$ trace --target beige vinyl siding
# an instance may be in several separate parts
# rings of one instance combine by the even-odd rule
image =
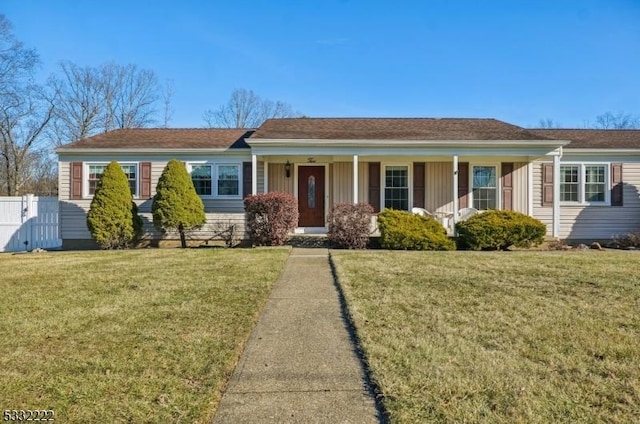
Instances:
[[[262,161],[258,161],[257,164],[257,193],[260,194],[264,193],[264,162]]]
[[[359,162],[358,167],[358,202],[369,202],[369,164],[367,163]]]
[[[426,180],[425,185],[425,199],[426,209],[431,212],[444,213],[453,213],[453,162],[426,162],[425,176]]]
[[[59,200],[68,200],[70,196],[70,161],[58,161],[58,194]]]
[[[91,199],[84,199],[70,200],[70,161],[59,161],[60,234],[62,239],[90,239],[91,236],[86,225],[86,215],[90,207]],[[242,199],[208,199],[203,199],[207,221],[203,229],[193,233],[195,238],[210,238],[215,232],[216,223],[229,221],[237,224],[237,228],[240,234],[244,234],[245,230],[244,225],[245,220],[244,213],[244,207]],[[162,235],[154,229],[151,216],[152,199],[135,199],[144,223],[144,238],[158,238]],[[155,194],[157,183],[166,165],[169,160],[153,160],[151,164],[151,194]],[[162,238],[172,238],[171,233]],[[148,161],[140,158],[139,162]]]
[[[528,191],[527,187],[528,173],[527,163],[521,162],[514,163],[513,180],[513,210],[521,213],[528,214]]]
[[[330,181],[332,192],[331,204],[346,203],[353,203],[353,164],[346,162],[334,162],[332,169],[332,173],[330,176]]]
[[[617,235],[640,230],[640,163],[623,163],[623,200],[624,206],[620,207],[613,206],[565,205],[560,205],[560,239],[579,239],[584,240],[609,239]],[[533,167],[533,215],[547,225],[547,235],[552,236],[552,206],[542,207],[542,162],[534,162]],[[601,162],[609,162],[605,160]]]
[[[281,163],[269,163],[268,168],[268,192],[285,192],[294,195],[294,176],[293,165],[291,165],[291,175],[288,179],[285,174],[285,164]]]
[[[330,182],[332,194],[331,200],[331,204],[344,203],[353,203],[353,162],[337,162],[333,164],[332,171],[330,175]],[[362,162],[358,162],[358,202],[368,202],[368,163]]]

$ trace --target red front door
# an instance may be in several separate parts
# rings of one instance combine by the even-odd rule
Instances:
[[[324,166],[300,166],[298,169],[298,189],[299,227],[324,227],[325,223],[324,212],[325,207],[324,202],[324,174],[325,170]]]

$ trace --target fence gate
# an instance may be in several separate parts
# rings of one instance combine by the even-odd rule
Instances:
[[[46,249],[60,247],[62,243],[59,237],[58,213],[58,197],[38,197],[30,195],[11,197],[0,197],[0,252],[32,250],[36,248],[42,248]]]

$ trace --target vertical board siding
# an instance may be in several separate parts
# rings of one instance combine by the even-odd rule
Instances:
[[[285,175],[285,164],[279,163],[269,163],[268,170],[268,192],[285,192],[295,196],[294,191],[294,179],[293,164],[292,166],[291,175],[288,179]]]
[[[258,161],[257,164],[257,194],[261,194],[265,193],[264,186],[264,162],[262,161]]]
[[[526,162],[513,162],[512,183],[513,183],[512,200],[512,206],[514,211],[526,214],[528,213],[528,189],[527,185],[528,179],[528,170]]]
[[[358,202],[363,203],[369,203],[369,189],[368,191],[369,183],[369,170],[368,163],[363,162],[359,162],[358,167]]]
[[[353,163],[349,162],[335,162],[333,165],[333,173],[330,177],[332,187],[333,199],[333,204],[342,203],[353,203]]]
[[[448,213],[453,213],[453,166],[452,162],[427,162],[425,170],[425,191],[425,207],[429,212]]]
[[[586,240],[599,239],[609,239],[621,234],[640,230],[640,163],[625,163],[623,169],[623,186],[624,206],[618,207],[613,206],[561,205],[560,210],[560,238],[567,239],[582,239]],[[547,225],[547,235],[552,236],[552,206],[542,206],[543,180],[542,168],[540,161],[533,164],[533,188],[534,216]]]

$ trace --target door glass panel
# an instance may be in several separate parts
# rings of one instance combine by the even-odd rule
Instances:
[[[312,209],[315,208],[315,177],[311,175],[308,179],[308,208]]]

